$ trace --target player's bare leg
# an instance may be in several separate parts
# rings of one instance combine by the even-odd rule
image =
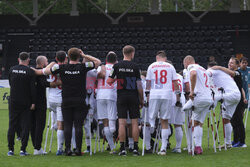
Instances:
[[[125,144],[126,132],[126,128],[125,130],[126,124],[126,119],[119,119],[119,133],[120,147],[120,151],[119,155],[126,156]]]
[[[132,135],[134,142],[133,155],[139,155],[138,151],[138,147],[139,133],[138,119],[131,119],[132,125]]]
[[[127,119],[127,122],[126,127],[127,131],[128,143],[129,148],[129,152],[133,152],[134,146],[134,141],[132,133],[132,123],[130,118],[129,121],[130,119],[129,123],[130,122],[129,124]]]

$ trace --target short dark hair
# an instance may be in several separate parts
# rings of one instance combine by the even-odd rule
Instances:
[[[229,58],[235,60],[236,65],[239,65],[239,61],[235,56],[231,56],[233,57]]]
[[[162,50],[161,50],[157,52],[156,56],[162,57],[163,58],[167,57],[166,54],[166,52]]]
[[[248,58],[243,56],[240,60],[240,64],[242,61],[247,61],[248,63]]]
[[[66,52],[64,51],[57,51],[56,53],[56,57],[57,61],[62,62],[64,62],[66,58]]]
[[[107,62],[111,63],[115,63],[117,60],[117,56],[115,52],[111,51],[107,54],[106,58]]]
[[[127,45],[123,47],[123,53],[124,55],[128,55],[134,52],[135,52],[135,48],[134,47],[130,45]]]
[[[30,57],[29,53],[25,52],[21,52],[19,55],[19,59],[23,61],[24,61],[30,58]]]
[[[80,50],[77,48],[72,48],[68,50],[68,55],[70,60],[74,61],[78,60],[81,56],[80,54]]]
[[[212,67],[218,65],[217,62],[213,61],[212,61],[208,63],[208,67]]]

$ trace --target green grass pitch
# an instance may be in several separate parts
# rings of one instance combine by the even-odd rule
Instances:
[[[249,146],[246,148],[233,148],[227,151],[223,150],[220,153],[217,148],[217,153],[214,153],[212,146],[213,146],[212,139],[212,134],[210,132],[210,149],[207,148],[207,125],[206,121],[204,125],[203,140],[203,155],[193,157],[187,154],[187,151],[184,151],[180,154],[173,154],[169,149],[166,156],[159,156],[155,154],[145,155],[143,158],[142,156],[134,157],[130,153],[125,157],[121,157],[117,155],[109,155],[109,152],[105,151],[102,153],[98,152],[94,155],[90,156],[86,154],[80,157],[72,156],[73,157],[59,156],[55,156],[57,147],[56,140],[56,135],[54,135],[53,142],[52,152],[46,155],[38,156],[29,155],[25,157],[19,157],[20,142],[16,142],[15,149],[15,156],[10,157],[6,156],[8,151],[7,144],[8,116],[8,110],[0,110],[0,167],[71,167],[87,167],[92,166],[107,167],[105,166],[111,167],[116,166],[129,167],[140,166],[144,167],[151,166],[157,167],[161,166],[174,167],[182,166],[189,167],[232,167],[250,167],[250,142],[249,138],[250,134],[250,119],[248,122],[246,133],[246,144]],[[31,154],[33,153],[33,149],[32,144],[30,139],[27,149],[27,151]],[[174,135],[170,138],[171,148],[175,147],[175,139]],[[185,133],[182,144],[182,148],[186,146]],[[221,142],[223,139],[222,132],[222,128],[220,125],[220,136]],[[142,142],[140,139],[139,145],[141,153]],[[87,148],[83,139],[83,149]],[[44,133],[44,139],[45,137],[45,131]],[[92,144],[95,142],[92,140]],[[217,113],[218,116],[218,110]]]

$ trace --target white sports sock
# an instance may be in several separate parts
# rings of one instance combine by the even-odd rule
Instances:
[[[133,149],[134,147],[134,142],[133,138],[128,137],[130,138],[128,138],[129,144],[129,148]]]
[[[194,136],[195,146],[200,146],[201,148],[202,143],[203,129],[203,128],[199,126],[195,126],[197,127],[194,127]]]
[[[109,127],[104,127],[104,133],[105,135],[111,150],[115,149],[114,148],[114,145],[113,136],[109,129]]]
[[[162,141],[161,150],[165,150],[166,152],[167,144],[167,140],[170,133],[169,129],[162,129],[161,131]]]
[[[64,131],[62,130],[57,130],[57,146],[58,144],[57,150],[63,151],[61,150],[63,150],[64,138]]]
[[[188,140],[190,148],[191,150],[192,146],[192,128],[188,128],[188,133],[187,131],[188,135]]]
[[[116,131],[116,121],[112,120],[109,120],[109,129],[112,134]]]
[[[87,118],[84,125],[85,135],[85,140],[86,146],[90,146],[90,140],[89,135],[90,137],[89,131],[88,120]]]
[[[76,148],[75,134],[75,128],[73,126],[72,131],[72,135],[71,144],[74,150],[75,147]]]
[[[152,149],[151,148],[151,138],[150,127],[146,126],[145,134],[145,138],[146,150]]]
[[[176,143],[176,148],[181,148],[181,145],[183,136],[183,132],[181,127],[177,127],[176,129],[175,127],[175,131]]]
[[[56,129],[54,127],[56,120],[56,116],[55,112],[51,111],[53,112],[50,112],[51,116],[51,129],[55,130],[53,129]]]
[[[231,138],[232,128],[231,123],[226,124],[224,125],[225,127],[225,132],[226,144],[231,144]]]

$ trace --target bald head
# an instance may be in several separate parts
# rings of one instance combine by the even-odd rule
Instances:
[[[190,55],[189,55],[185,57],[183,61],[184,68],[186,69],[188,66],[189,65],[191,64],[195,64],[195,60],[194,57],[193,57]]]
[[[36,63],[37,67],[42,68],[46,67],[48,65],[48,61],[46,57],[44,56],[38,56],[36,59]]]

